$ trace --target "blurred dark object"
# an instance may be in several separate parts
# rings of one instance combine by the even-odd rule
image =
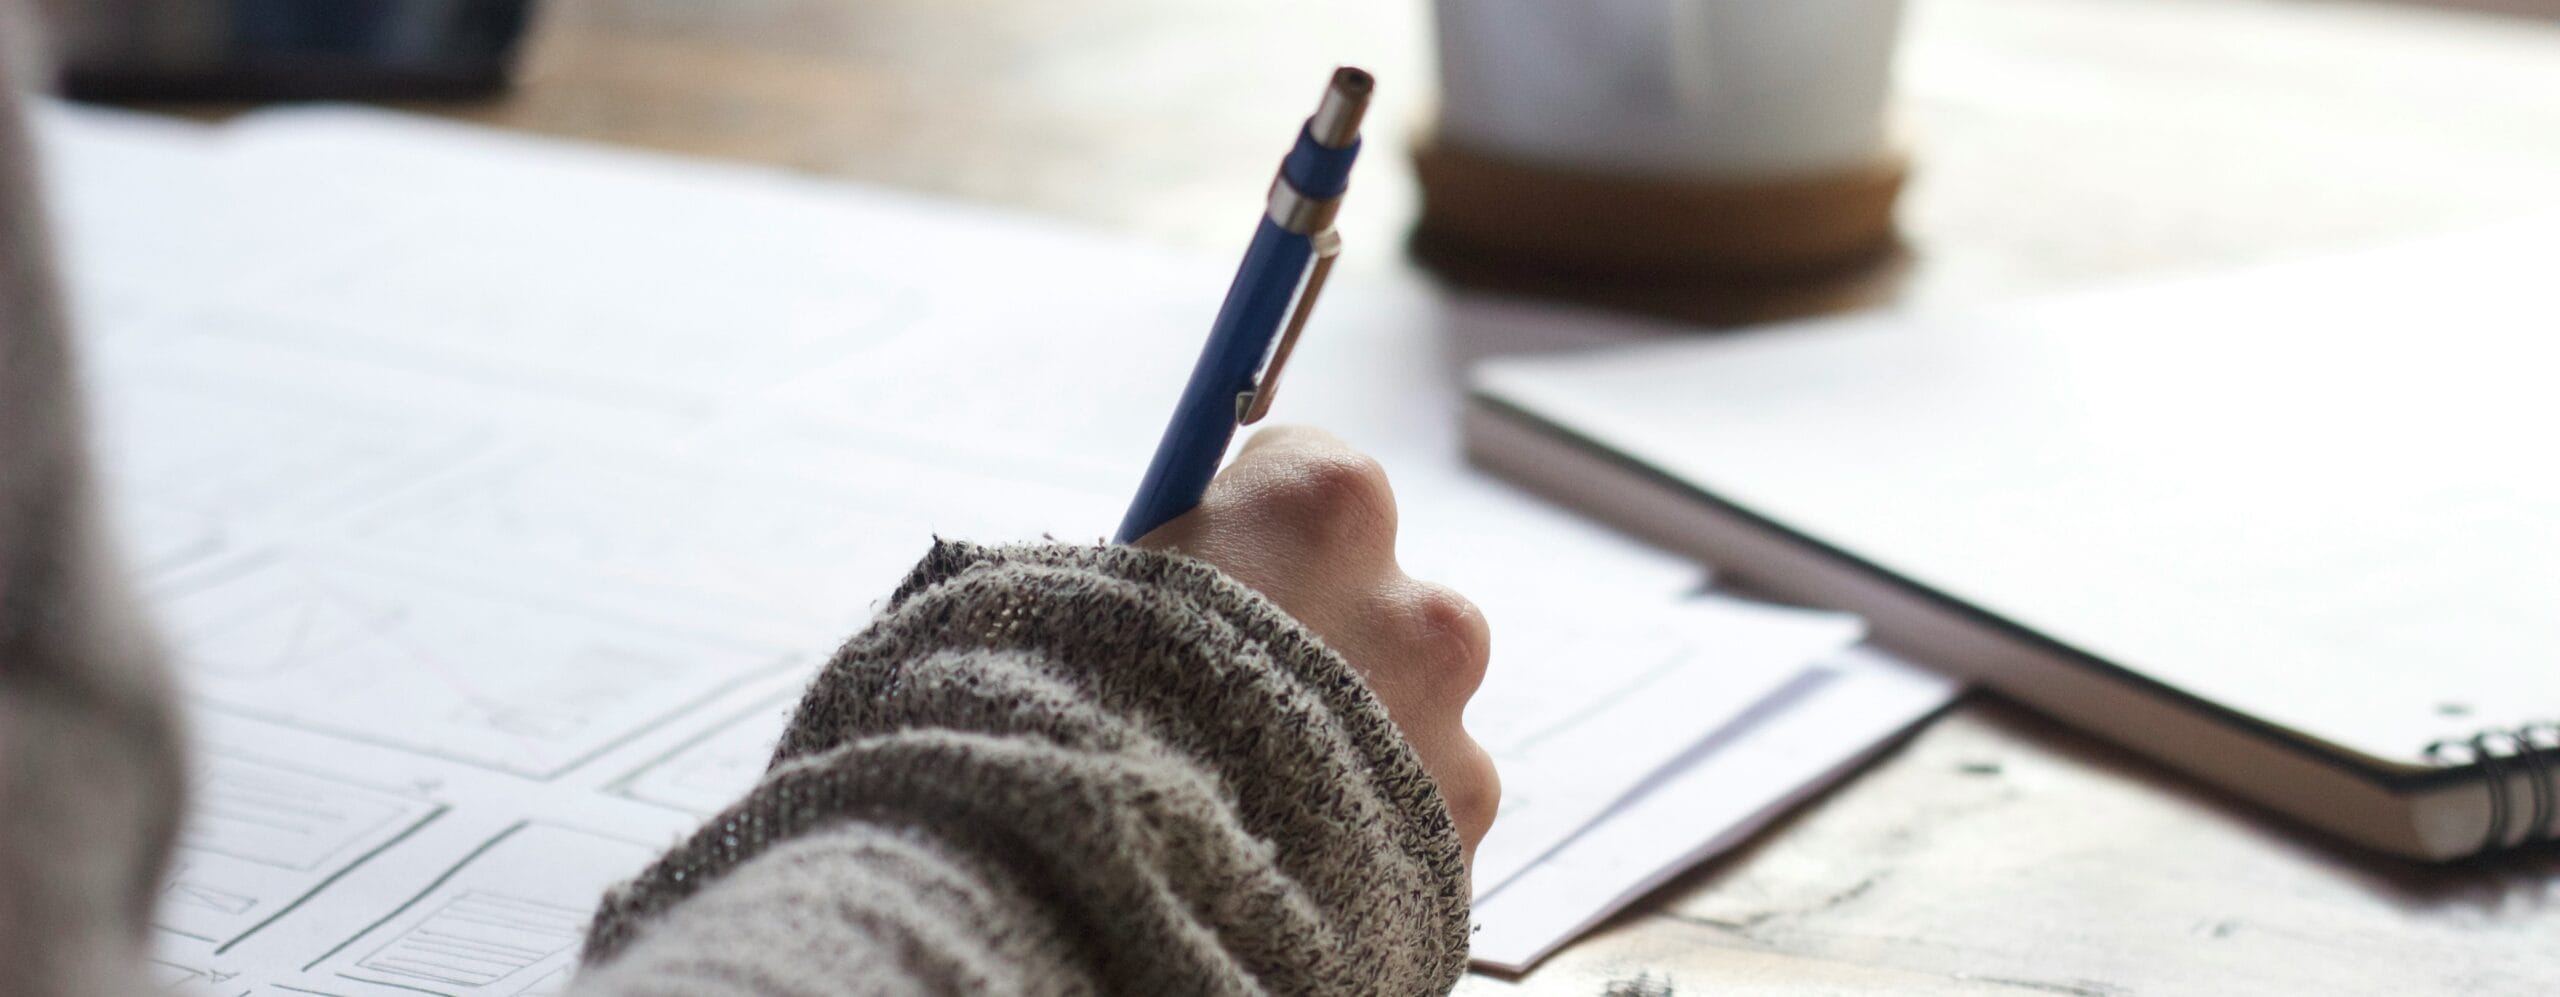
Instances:
[[[1421,212],[1407,245],[1415,260],[1447,282],[1470,288],[1568,301],[1719,327],[1801,318],[1881,304],[1897,290],[1911,260],[1896,224],[1896,206],[1909,170],[1909,154],[1898,144],[1851,168],[1784,177],[1733,179],[1628,176],[1491,155],[1444,141],[1428,126],[1411,140],[1411,156],[1421,195]]]
[[[66,96],[105,100],[244,100],[473,97],[503,90],[534,0],[47,0]]]

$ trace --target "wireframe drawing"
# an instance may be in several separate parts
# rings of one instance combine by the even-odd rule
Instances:
[[[194,805],[161,894],[155,925],[162,930],[225,948],[238,942],[445,810],[441,804],[279,764],[210,752],[201,757],[191,790]]]
[[[304,968],[342,980],[441,995],[523,995],[543,993],[565,981],[597,898],[609,884],[634,872],[655,856],[656,848],[588,832],[545,824],[518,823],[495,835],[419,894],[367,930]]]

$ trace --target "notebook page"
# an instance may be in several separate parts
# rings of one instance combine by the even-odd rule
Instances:
[[[1734,847],[1877,752],[1893,737],[1948,704],[1961,689],[1956,683],[1863,643],[1827,657],[1730,722],[1650,781],[1645,792],[1626,801],[1512,879],[1477,895],[1476,916],[1482,928],[1473,941],[1470,958],[1478,965],[1519,973],[1701,860]]]
[[[1568,623],[1536,627],[1508,641],[1468,711],[1468,729],[1493,756],[1505,788],[1499,816],[1476,853],[1473,882],[1479,897],[1501,887],[1609,810],[1667,764],[1804,672],[1808,663],[1851,644],[1861,631],[1854,617],[1766,606],[1722,597],[1703,597],[1679,607],[1577,613]],[[1519,619],[1498,596],[1477,596],[1492,619]]]

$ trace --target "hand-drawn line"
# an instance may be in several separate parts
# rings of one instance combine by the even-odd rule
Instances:
[[[351,981],[363,983],[371,987],[377,987],[394,989],[429,995],[433,997],[455,997],[451,991],[430,989],[386,981],[366,979]]]
[[[287,725],[302,730],[516,776],[547,782],[617,749],[674,718],[697,709],[733,689],[739,681],[751,681],[798,666],[802,655],[795,651],[776,652],[757,644],[728,641],[683,629],[651,627],[693,646],[693,653],[763,657],[766,663],[736,670],[728,682],[709,674],[690,676],[711,686],[663,710],[644,713],[614,735],[586,750],[548,765],[539,764],[540,748],[525,741],[525,735],[492,726],[492,734],[511,736],[530,758],[501,760],[439,748],[432,737],[397,738],[317,721],[290,708],[269,709],[223,698],[202,690],[195,697],[207,708]],[[260,569],[271,573],[266,588],[289,593],[288,603],[345,602],[348,616],[364,628],[366,637],[402,653],[447,686],[464,706],[485,708],[490,700],[457,678],[454,670],[397,628],[381,625],[386,613],[330,584],[331,569],[282,558],[269,558],[231,576],[242,579]],[[450,594],[455,587],[432,576],[424,578],[378,567],[358,567],[358,575],[386,575]],[[616,625],[616,616],[573,604],[543,599],[543,604],[562,607],[600,625]],[[487,593],[463,589],[464,600],[492,601]],[[614,650],[610,645],[590,644],[584,650]],[[526,610],[526,602],[505,602],[510,609]],[[277,608],[271,600],[258,603],[262,612]]]
[[[221,955],[263,929],[289,914],[312,898],[375,857],[387,852],[448,812],[450,807],[438,804],[407,828],[338,869],[264,919],[253,925],[231,940],[216,948],[214,954]]]
[[[488,986],[577,946],[590,911],[479,890],[464,890],[356,963],[356,968],[380,974],[475,989]]]
[[[179,842],[182,848],[295,872],[312,872],[344,849],[419,808],[433,806],[428,801],[402,796],[326,774],[228,755],[226,765],[209,765],[197,781],[194,824]],[[251,840],[231,841],[206,825],[234,827],[247,833]],[[255,769],[265,769],[309,782],[303,786]]]
[[[1514,736],[1507,744],[1501,746],[1497,754],[1514,755],[1530,750],[1540,743],[1585,724],[1598,715],[1627,701],[1674,671],[1693,664],[1696,654],[1694,648],[1684,646],[1665,650],[1663,660],[1611,688],[1588,698],[1576,709],[1537,728]]]
[[[157,958],[145,958],[146,965],[152,968],[157,990],[175,992],[184,992],[188,984],[211,980],[211,974],[204,970]]]
[[[559,997],[565,993],[574,968],[564,966],[536,980],[517,992],[511,997]]]
[[[636,720],[627,730],[578,755],[564,759],[548,768],[518,767],[417,743],[311,724],[308,719],[289,712],[265,711],[198,696],[200,706],[229,714],[281,724],[315,734],[546,783],[621,748],[675,718],[699,708],[732,691],[736,683],[723,683],[658,713]],[[763,667],[742,674],[739,681],[750,681],[775,674],[799,664],[788,654]]]
[[[743,723],[793,701],[796,692],[788,692],[761,699],[752,705],[725,717],[659,754],[638,764],[628,772],[601,787],[608,794],[642,803],[689,813],[681,807],[659,800],[640,795],[635,788],[637,782],[676,759],[733,730]]]
[[[209,590],[250,575],[269,566],[284,563],[274,551],[261,549],[215,559],[208,563],[146,580],[145,592],[154,602],[163,603]]]
[[[150,926],[152,930],[164,934],[209,943],[219,942],[218,938],[213,936],[201,934],[154,923]]]
[[[165,901],[189,905],[223,914],[242,914],[255,907],[259,898],[255,896],[174,877],[160,890]],[[163,926],[161,930],[187,937],[199,937],[188,932]],[[204,938],[208,942],[216,939]]]
[[[311,971],[363,937],[404,914],[495,847],[530,826],[530,820],[520,820],[474,848],[409,899],[302,967],[305,972]]]

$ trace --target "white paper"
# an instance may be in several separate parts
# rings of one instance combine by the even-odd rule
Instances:
[[[871,613],[936,534],[985,541],[1100,538],[1134,487],[1232,264],[1162,254],[1018,219],[744,170],[613,153],[359,111],[266,113],[211,132],[114,115],[48,111],[42,121],[80,301],[88,385],[117,531],[158,618],[193,713],[197,799],[157,916],[156,971],[221,992],[539,994],[560,986],[597,895],[752,785],[807,676]],[[1414,284],[1339,285],[1282,386],[1281,418],[1325,424],[1385,459],[1399,494],[1401,563],[1479,600],[1496,631],[1492,674],[1469,718],[1504,766],[1510,804],[1480,859],[1479,885],[1504,891],[1682,754],[1859,631],[1850,618],[1689,597],[1704,573],[1465,469],[1455,457],[1456,361],[1444,343],[1465,313]],[[1889,730],[1832,731],[1853,746]]]
[[[1478,895],[1471,958],[1478,965],[1520,972],[1699,860],[1731,848],[1874,753],[1889,738],[1943,707],[1959,690],[1957,684],[1865,644],[1828,658],[1716,732],[1650,786],[1513,879]]]
[[[1822,657],[1855,641],[1861,629],[1856,618],[1763,606],[1726,598],[1702,599],[1672,608],[1653,604],[1637,611],[1590,607],[1576,619],[1555,621],[1498,647],[1488,678],[1468,709],[1468,727],[1493,757],[1506,789],[1498,817],[1476,854],[1473,883],[1479,897],[1499,887],[1605,812],[1655,772]]]

